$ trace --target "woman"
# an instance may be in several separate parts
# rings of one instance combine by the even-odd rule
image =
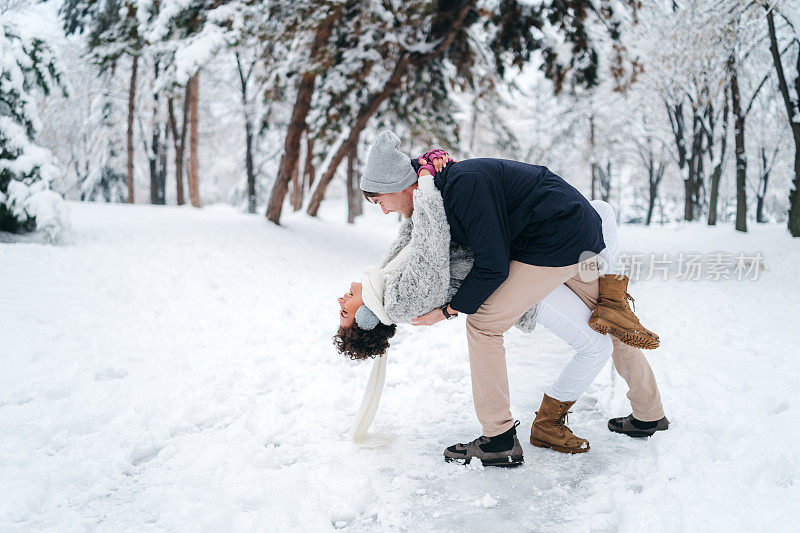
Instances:
[[[381,267],[367,267],[360,283],[352,283],[349,291],[338,300],[340,305],[340,327],[334,339],[337,349],[353,359],[362,359],[384,355],[398,323],[421,324],[420,315],[448,303],[470,270],[473,258],[470,250],[451,243],[441,195],[435,187],[429,171],[421,170],[418,188],[414,192],[414,211],[401,227],[397,238],[384,256]],[[515,325],[528,333],[538,321],[577,350],[559,377],[546,391],[547,395],[562,402],[575,401],[588,387],[602,368],[612,351],[612,339],[593,330],[588,324],[591,311],[568,287],[562,285],[522,316]],[[616,230],[613,211],[605,202],[592,202],[603,220],[603,236],[607,245],[600,258],[601,274],[615,271],[617,247]],[[373,381],[381,381],[385,371],[385,357],[376,363],[371,380],[372,390],[368,391],[362,404],[360,436],[366,439],[364,416],[371,421],[380,393]],[[574,437],[576,441],[569,448],[558,451],[588,451],[587,440]],[[354,430],[354,440],[358,440],[359,432],[358,425]]]

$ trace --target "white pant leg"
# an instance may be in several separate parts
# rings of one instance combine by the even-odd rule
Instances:
[[[619,242],[618,235],[618,230],[615,213],[611,205],[606,202],[599,200],[593,200],[590,203],[600,216],[602,221],[602,232],[604,241],[606,246],[599,254],[599,271],[600,275],[611,274],[619,274],[618,267]]]
[[[574,292],[565,285],[560,285],[539,304],[536,320],[571,346],[576,352],[553,384],[546,389],[545,394],[559,401],[574,401],[583,394],[601,370],[613,351],[613,345],[610,336],[600,334],[587,325],[591,312]]]

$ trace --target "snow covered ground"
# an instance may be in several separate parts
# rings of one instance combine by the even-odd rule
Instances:
[[[519,418],[526,465],[516,469],[486,469],[443,463],[443,447],[476,437],[480,431],[472,407],[463,317],[428,328],[401,326],[390,350],[386,389],[373,428],[398,435],[389,447],[372,450],[355,448],[346,437],[372,364],[347,361],[331,345],[338,307],[336,301],[366,264],[377,262],[397,228],[397,219],[372,209],[353,226],[342,223],[344,204],[329,201],[318,220],[289,213],[282,228],[224,206],[193,208],[72,204],[72,238],[63,246],[0,243],[0,530],[326,531],[331,529],[438,531],[774,531],[795,529],[800,518],[800,361],[800,239],[790,239],[782,226],[752,226],[749,235],[736,234],[730,226],[681,225],[662,228],[622,227],[623,250],[650,252],[762,252],[765,268],[756,281],[640,281],[631,287],[642,321],[661,335],[663,347],[647,354],[660,383],[671,429],[650,439],[636,440],[607,431],[606,419],[629,414],[624,385],[609,363],[570,417],[571,428],[591,441],[591,452],[572,457],[530,446],[526,436],[544,388],[571,354],[564,344],[543,329],[527,335],[513,329],[506,337],[514,415]]]

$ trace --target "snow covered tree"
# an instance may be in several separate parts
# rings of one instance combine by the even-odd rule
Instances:
[[[39,127],[39,121],[36,103],[36,92],[40,91],[47,96],[51,90],[61,87],[61,72],[50,48],[41,38],[22,36],[13,25],[4,21],[0,25],[0,134],[0,231],[18,232],[37,228],[44,231],[53,240],[59,238],[67,222],[66,208],[60,195],[50,189],[51,181],[58,176],[58,169],[54,166],[50,151],[37,145],[33,140]]]
[[[588,16],[598,14],[613,21],[614,2],[604,1],[600,11],[590,2],[543,2],[532,5],[506,0],[490,7],[484,6],[476,10],[476,2],[454,2],[443,0],[434,2],[405,3],[402,9],[396,9],[385,19],[389,25],[383,32],[391,42],[382,56],[384,76],[370,76],[366,84],[375,86],[361,97],[355,117],[321,177],[306,212],[315,217],[328,186],[341,162],[356,144],[368,121],[380,110],[383,103],[397,92],[419,91],[419,87],[403,84],[409,77],[426,76],[435,83],[437,72],[452,64],[459,79],[469,80],[476,48],[488,45],[495,58],[497,75],[501,76],[508,65],[521,66],[528,62],[534,52],[542,52],[541,68],[554,85],[556,93],[569,86],[590,86],[596,83],[597,55],[585,23]],[[469,35],[468,29],[477,24],[483,24],[489,36],[485,44]],[[611,21],[606,28],[613,33],[619,29]],[[375,84],[375,78],[384,81]]]
[[[183,125],[179,130],[172,114],[171,121],[176,153],[176,166],[182,166],[187,121],[189,140],[188,183],[190,201],[195,208],[201,205],[199,190],[198,159],[198,122],[199,76],[201,68],[219,51],[242,43],[252,30],[269,31],[261,23],[270,21],[271,10],[269,4],[255,0],[163,0],[158,3],[156,15],[149,24],[146,36],[149,42],[159,43],[159,56],[166,66],[160,84],[173,94],[177,88],[185,88]],[[182,177],[176,167],[176,182],[181,183]],[[251,165],[250,176],[254,177]]]
[[[706,174],[709,166],[716,167],[717,160],[712,157],[713,148],[727,132],[714,131],[714,126],[720,123],[725,90],[729,71],[726,66],[733,44],[731,11],[711,8],[711,1],[692,0],[682,3],[650,3],[642,10],[643,18],[641,33],[644,66],[648,81],[655,89],[664,105],[673,139],[675,158],[684,184],[684,219],[688,221],[699,219],[707,202]]]
[[[122,150],[117,133],[117,112],[112,96],[106,93],[101,93],[88,100],[89,110],[80,141],[80,146],[83,150],[83,154],[75,154],[73,161],[79,182],[81,200],[113,202],[123,202],[127,199],[126,176],[122,162]]]
[[[285,137],[283,153],[268,204],[266,216],[271,222],[279,223],[283,202],[288,190],[288,186],[299,160],[302,133],[307,128],[306,121],[311,105],[311,101],[317,76],[329,56],[330,49],[327,45],[334,27],[342,15],[345,3],[338,1],[295,2],[290,9],[282,15],[287,18],[287,27],[295,29],[286,36],[298,35],[300,43],[306,43],[306,53],[295,52],[291,54],[290,62],[304,63],[297,70],[299,76],[291,119]]]
[[[68,96],[53,94],[39,100],[39,112],[42,125],[37,136],[37,142],[51,149],[64,174],[54,187],[67,198],[92,201],[123,202],[127,201],[125,141],[125,118],[127,98],[126,76],[110,71],[101,72],[95,63],[86,60],[86,49],[81,38],[53,38],[50,45],[57,50],[64,74],[63,80],[69,92]]]
[[[137,0],[65,0],[59,11],[66,34],[87,34],[87,46],[91,58],[103,71],[115,68],[122,56],[129,56],[131,60],[128,106],[126,167],[127,202],[134,203],[134,127],[136,92],[140,58],[145,44],[140,32],[139,6]]]
[[[291,45],[285,37],[287,32],[286,23],[292,19],[283,12],[285,7],[278,3],[264,5],[253,3],[238,8],[236,19],[230,22],[232,60],[236,66],[236,72],[245,132],[245,159],[247,210],[251,213],[256,213],[257,197],[257,171],[255,161],[260,130],[259,126],[265,119],[274,100],[279,99],[279,94],[284,87],[283,81]],[[302,197],[302,190],[294,190],[294,196]],[[295,169],[291,175],[296,175],[299,164],[295,162]]]
[[[800,7],[797,2],[791,2],[784,10],[772,5],[766,5],[770,48],[781,94],[791,129],[795,147],[794,166],[794,176],[789,196],[788,228],[793,237],[800,237],[800,21],[797,17]],[[784,60],[791,64],[793,55],[796,63],[794,71],[789,71],[788,77],[783,65]],[[779,31],[785,35],[784,40],[788,41],[788,46],[783,50],[779,47],[778,38]],[[775,15],[776,11],[783,23],[781,30],[776,29]],[[794,88],[794,93],[790,89],[790,83]]]

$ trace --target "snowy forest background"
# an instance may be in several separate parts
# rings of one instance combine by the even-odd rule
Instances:
[[[444,1],[68,0],[1,0],[2,76],[0,80],[0,230],[19,231],[38,225],[56,239],[68,215],[58,199],[202,206],[223,201],[279,223],[283,209],[303,210],[315,217],[324,198],[350,198],[349,220],[361,214],[361,199],[354,189],[370,143],[383,127],[395,129],[411,155],[440,146],[459,159],[488,155],[547,165],[591,197],[610,200],[624,221],[648,224],[682,220],[734,225],[742,232],[755,222],[787,223],[792,236],[800,236],[800,17],[800,3],[793,1],[700,0],[643,2],[637,0],[448,2]]]
[[[715,532],[796,530],[800,517],[800,398],[798,265],[800,248],[800,0],[472,0],[0,0],[0,531],[528,531]],[[389,446],[358,448],[348,439],[372,365],[347,359],[333,347],[341,296],[369,265],[377,263],[398,233],[399,219],[365,203],[356,186],[370,145],[383,128],[396,130],[410,156],[441,146],[456,158],[500,156],[548,166],[589,197],[608,199],[619,215],[620,252],[627,257],[636,314],[661,338],[661,347],[647,352],[671,426],[650,438],[636,439],[608,431],[607,420],[631,413],[627,385],[609,362],[571,411],[569,427],[592,444],[590,453],[571,455],[531,446],[526,434],[547,386],[575,352],[543,326],[528,334],[513,328],[504,335],[512,403],[526,462],[518,469],[495,469],[444,463],[442,449],[477,437],[464,316],[428,327],[400,325],[387,353],[386,383],[371,430],[395,435]]]

